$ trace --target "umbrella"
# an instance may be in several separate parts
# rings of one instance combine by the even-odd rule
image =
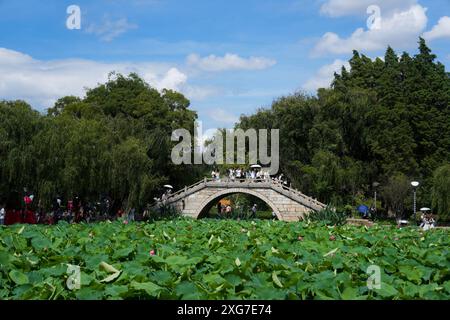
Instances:
[[[359,212],[363,214],[366,214],[369,210],[369,208],[365,205],[361,205],[357,208],[358,212]]]
[[[431,211],[431,209],[429,208],[424,207],[426,208],[421,208],[420,211]]]
[[[169,185],[164,185],[164,188],[173,189],[173,186]]]
[[[259,165],[255,164],[256,165],[251,165],[251,168],[263,168]]]

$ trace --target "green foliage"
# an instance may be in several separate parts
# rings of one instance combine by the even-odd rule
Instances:
[[[412,201],[406,201],[406,188],[392,187],[399,184],[390,177],[401,176],[403,180],[418,180],[422,183],[418,191],[418,202],[430,207],[431,198],[432,174],[441,164],[450,161],[450,78],[443,65],[435,61],[436,57],[427,46],[424,40],[420,38],[418,54],[412,57],[404,52],[400,58],[392,48],[387,49],[384,61],[378,58],[373,60],[356,51],[350,61],[351,69],[342,68],[341,73],[336,73],[331,88],[319,89],[316,97],[298,93],[275,100],[270,109],[263,109],[250,116],[242,116],[237,126],[243,129],[254,128],[280,128],[280,167],[295,188],[324,202],[339,206],[350,204],[356,206],[359,193],[371,199],[374,191],[371,186],[374,181],[380,182],[380,188],[389,189],[397,194],[385,192],[380,195],[384,211],[392,211],[400,215],[412,212]]]
[[[33,155],[34,147],[30,142],[37,133],[42,129],[43,125],[39,113],[31,109],[31,107],[21,100],[14,102],[0,102],[0,117],[2,125],[0,127],[0,193],[3,197],[7,198],[14,193],[22,190],[23,186],[32,184],[36,177],[35,169],[36,165],[36,160]]]
[[[109,195],[119,204],[130,207],[141,208],[155,197],[161,196],[160,185],[169,182],[177,188],[190,184],[199,177],[203,167],[174,166],[170,160],[170,154],[174,142],[170,141],[172,130],[179,128],[185,128],[193,132],[196,113],[188,109],[190,103],[182,94],[169,90],[164,90],[160,93],[134,74],[127,76],[111,74],[108,82],[88,90],[84,98],[70,96],[59,99],[46,115],[40,115],[24,102],[0,102],[0,119],[2,123],[0,130],[0,194],[7,199],[11,199],[13,193],[21,193],[25,187],[32,191],[43,205],[49,206],[51,199],[58,195],[68,198],[78,195],[86,200],[97,200],[100,195]]]
[[[415,299],[448,300],[450,296],[448,259],[450,244],[448,231],[439,228],[425,233],[416,228],[374,227],[370,228],[350,226],[329,227],[312,223],[288,223],[277,221],[260,221],[204,220],[179,219],[152,223],[125,223],[120,222],[91,224],[61,224],[53,228],[35,225],[0,227],[0,299],[164,299],[344,299],[348,300],[361,299]],[[381,289],[368,290],[367,285],[367,267],[377,265],[381,270]],[[67,284],[69,275],[67,264],[79,266],[81,273],[81,289],[69,290]]]
[[[341,226],[345,224],[347,220],[348,216],[346,212],[339,211],[332,208],[332,207],[328,206],[328,207],[324,209],[319,211],[311,212],[308,216],[308,220],[315,222],[319,222],[324,224],[327,225]]]
[[[148,216],[143,217],[144,221],[151,222],[165,220],[175,220],[181,218],[182,218],[182,213],[175,208],[175,207],[168,205],[164,206],[159,207],[161,208],[152,208],[152,209],[148,211]]]
[[[411,194],[411,190],[410,181],[405,175],[400,174],[390,177],[386,185],[382,187],[381,194],[384,200],[387,207],[394,212],[397,218],[400,218],[402,213],[404,212],[405,204],[407,199],[409,200]]]
[[[436,169],[434,173],[433,179],[432,198],[433,208],[435,208],[438,215],[440,219],[444,220],[448,220],[450,217],[450,164],[446,164]]]

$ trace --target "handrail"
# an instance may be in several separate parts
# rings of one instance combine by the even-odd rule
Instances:
[[[326,205],[322,203],[316,199],[315,199],[311,197],[307,196],[299,191],[295,189],[287,187],[285,188],[289,190],[289,191],[294,193],[295,195],[300,196],[300,197],[309,201],[321,207],[326,207]]]
[[[199,181],[189,186],[185,186],[185,188],[183,189],[181,189],[174,193],[171,193],[167,199],[169,199],[179,194],[184,192],[188,189],[190,189],[197,186],[198,185],[202,184],[204,181],[205,180],[200,180],[202,181]]]

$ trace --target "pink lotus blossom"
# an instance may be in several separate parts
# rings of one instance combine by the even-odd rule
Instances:
[[[151,256],[154,256],[155,255],[155,251],[153,250],[152,250],[149,252]]]
[[[122,222],[127,225],[129,223],[127,222],[129,221],[125,220]]]

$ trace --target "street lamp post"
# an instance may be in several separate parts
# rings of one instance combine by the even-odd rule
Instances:
[[[414,219],[418,220],[417,219],[417,215],[416,204],[416,192],[417,188],[420,184],[420,183],[416,181],[412,181],[411,184],[413,188],[413,207]]]
[[[372,185],[374,189],[374,210],[376,213],[377,209],[377,188],[380,184],[378,182],[374,182]]]

